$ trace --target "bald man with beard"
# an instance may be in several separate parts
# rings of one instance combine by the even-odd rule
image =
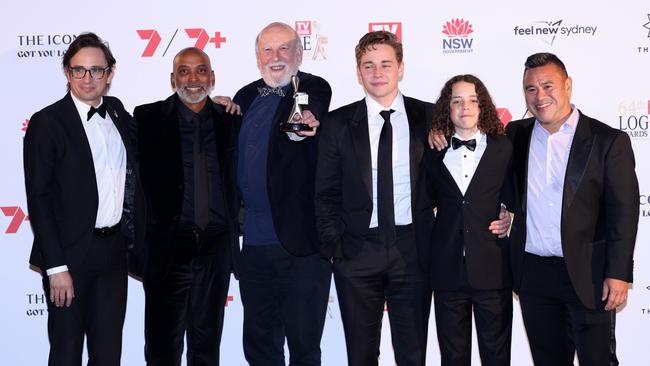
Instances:
[[[231,270],[236,269],[239,252],[237,221],[238,207],[235,178],[237,144],[235,116],[228,114],[224,107],[213,102],[209,97],[216,81],[208,56],[199,48],[185,48],[174,57],[171,85],[176,92],[166,100],[135,107],[134,114],[137,124],[134,129],[137,139],[143,188],[147,205],[143,277],[145,296],[145,356],[147,365],[180,365],[183,351],[184,336],[187,337],[187,365],[218,365],[225,304],[228,291]]]

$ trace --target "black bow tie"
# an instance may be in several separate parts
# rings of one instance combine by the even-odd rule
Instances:
[[[266,86],[262,87],[258,87],[258,91],[260,96],[264,97],[273,94],[275,94],[281,97],[285,96],[284,92],[281,87],[277,87],[273,88],[271,87]]]
[[[103,118],[107,117],[106,116],[106,105],[105,103],[101,103],[103,104],[101,105],[97,108],[91,106],[90,110],[88,112],[87,116],[87,120],[90,120],[92,116],[96,113],[100,115]]]
[[[461,147],[462,146],[464,146],[471,151],[474,151],[476,147],[477,143],[476,144],[476,139],[471,139],[466,141],[458,139],[459,138],[453,137],[452,138],[452,148],[455,150]]]

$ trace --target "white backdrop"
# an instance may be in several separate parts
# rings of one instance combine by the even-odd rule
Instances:
[[[548,1],[541,3],[516,1],[439,3],[412,0],[357,2],[339,0],[302,2],[212,1],[137,1],[83,2],[36,0],[6,3],[0,15],[0,78],[4,83],[0,91],[4,119],[0,125],[0,160],[3,172],[0,181],[0,296],[0,354],[5,365],[45,365],[49,346],[46,334],[46,313],[40,277],[27,266],[32,237],[27,215],[22,174],[22,137],[31,114],[65,95],[65,81],[61,66],[61,56],[74,36],[85,31],[93,31],[109,42],[118,63],[110,94],[120,97],[129,111],[140,104],[166,98],[170,94],[169,77],[173,55],[185,46],[202,46],[211,58],[217,79],[215,95],[232,95],[242,86],[259,77],[254,56],[254,39],[258,31],[272,20],[293,24],[303,37],[305,54],[302,70],[325,77],[333,87],[332,109],[363,97],[355,75],[354,45],[368,29],[387,29],[400,35],[404,44],[405,75],[400,88],[404,94],[434,102],[444,81],[457,73],[472,73],[480,77],[488,87],[498,107],[502,108],[504,122],[521,117],[525,112],[521,83],[524,59],[530,54],[542,51],[554,52],[564,61],[574,81],[573,101],[583,112],[631,134],[641,191],[641,213],[635,260],[635,283],[626,306],[617,316],[618,355],[623,365],[648,365],[647,331],[650,320],[650,254],[645,244],[650,236],[650,174],[648,170],[648,126],[650,111],[650,4],[645,0],[600,3],[596,1]],[[130,279],[122,361],[124,365],[143,365],[143,297],[140,283]],[[237,282],[232,279],[222,347],[222,365],[245,365],[241,344],[242,311]],[[322,345],[324,365],[345,365],[345,348],[336,295],[333,288]],[[532,365],[517,302],[515,301],[512,365]],[[430,323],[428,359],[431,365],[440,363],[433,319]],[[394,365],[386,321],[382,339],[381,365]],[[476,348],[473,353],[475,364],[479,363]]]

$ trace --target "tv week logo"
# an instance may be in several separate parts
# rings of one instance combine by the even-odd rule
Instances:
[[[443,49],[443,53],[469,53],[473,52],[472,46],[474,39],[470,37],[470,34],[474,33],[473,25],[469,21],[462,18],[448,20],[443,26],[442,33],[446,35],[442,43]]]
[[[386,31],[394,34],[401,43],[402,39],[402,22],[372,22],[374,23],[369,23],[369,27],[368,32],[376,31]]]
[[[301,20],[299,21],[295,21],[294,28],[300,38],[304,53],[304,58],[315,60],[319,59],[322,60],[327,60],[326,50],[326,46],[329,42],[329,37],[326,35],[321,33],[321,26],[318,21]]]
[[[203,28],[185,28],[184,31],[189,40],[195,40],[193,45],[188,41],[184,47],[193,46],[203,50],[212,43],[215,48],[221,48],[222,44],[227,42],[226,36],[222,36],[221,32],[209,32]],[[135,30],[140,38],[141,39],[147,41],[147,43],[141,57],[152,57],[157,51],[163,40],[163,36],[155,29],[147,29],[143,30]],[[161,56],[165,56],[168,50],[176,38],[179,31],[177,28],[170,37]]]
[[[21,226],[24,221],[29,221],[29,216],[27,216],[20,206],[5,206],[4,207],[0,207],[0,209],[4,215],[4,216],[11,217],[11,219],[5,231],[6,234],[15,234]]]

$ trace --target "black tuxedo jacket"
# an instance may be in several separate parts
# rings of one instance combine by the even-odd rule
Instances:
[[[24,166],[27,201],[31,224],[34,234],[30,263],[44,271],[65,264],[72,271],[82,268],[87,250],[87,244],[93,236],[99,199],[93,160],[89,143],[74,102],[69,92],[64,98],[34,114],[31,119],[24,139]],[[127,170],[125,188],[124,208],[122,216],[122,231],[130,248],[142,239],[140,212],[140,196],[136,194],[138,183],[136,175],[135,148],[129,136],[128,126],[132,118],[117,98],[104,95],[103,101],[107,106],[107,114],[113,121],[119,132],[127,152]]]
[[[282,99],[275,113],[269,139],[267,167],[267,188],[275,231],[283,247],[294,256],[305,256],[317,253],[319,248],[314,215],[314,185],[316,170],[317,148],[320,131],[325,123],[324,118],[328,110],[331,97],[331,88],[324,79],[308,73],[298,72],[300,80],[298,90],[308,94],[308,105],[301,108],[311,111],[321,124],[316,136],[306,138],[301,141],[291,141],[287,134],[278,130],[279,124],[288,120],[294,102],[293,95],[294,91],[291,86],[289,91]],[[257,88],[265,86],[264,80],[260,79],[239,89],[233,101],[240,105],[244,115],[254,100],[259,94]]]
[[[639,211],[639,189],[635,171],[635,160],[628,135],[580,113],[568,160],[563,192],[561,227],[562,248],[567,269],[573,286],[579,298],[586,307],[594,309],[600,306],[604,278],[612,278],[632,282],[633,254],[637,230]],[[511,122],[507,127],[507,133],[513,144],[515,160],[514,167],[521,214],[516,214],[510,235],[512,246],[513,289],[517,292],[520,286],[526,238],[527,171],[530,141],[534,124],[534,118]]]
[[[321,243],[321,254],[326,258],[350,258],[355,256],[359,251],[369,227],[373,207],[372,194],[371,157],[366,104],[364,99],[332,111],[328,116],[327,123],[322,129],[320,141],[316,185],[316,212],[318,233]],[[404,97],[410,133],[410,145],[409,149],[410,161],[411,199],[412,212],[419,198],[416,187],[419,178],[420,166],[425,144],[425,136],[432,117],[432,104],[408,97]],[[433,221],[433,213],[417,215],[413,212],[415,234],[429,236]],[[428,268],[429,244],[422,240],[418,250],[418,255],[423,269]]]
[[[176,232],[181,215],[184,187],[184,178],[177,107],[178,97],[174,94],[165,100],[136,107],[134,113],[136,124],[134,128],[137,139],[137,148],[143,188],[146,204],[146,220],[147,224],[144,249],[140,252],[146,259],[145,278],[159,278],[166,271],[172,258]],[[238,118],[227,114],[223,107],[208,101],[213,106],[214,125],[218,159],[220,168],[225,205],[227,225],[230,233],[230,242],[233,270],[238,271],[239,255],[239,248],[237,218],[239,206],[236,188],[237,138]]]
[[[434,290],[454,291],[459,290],[464,283],[464,270],[467,274],[467,280],[472,288],[484,290],[499,289],[509,287],[511,282],[508,241],[504,239],[499,239],[487,229],[491,221],[498,219],[501,203],[511,206],[510,198],[512,194],[506,191],[513,186],[509,183],[511,174],[512,146],[506,136],[487,136],[487,146],[464,195],[463,194],[443,161],[447,149],[440,151],[427,149],[423,160],[422,187],[423,191],[418,200],[418,214],[427,214],[433,207],[437,208],[433,235],[429,242],[420,245],[431,245],[431,285]]]

